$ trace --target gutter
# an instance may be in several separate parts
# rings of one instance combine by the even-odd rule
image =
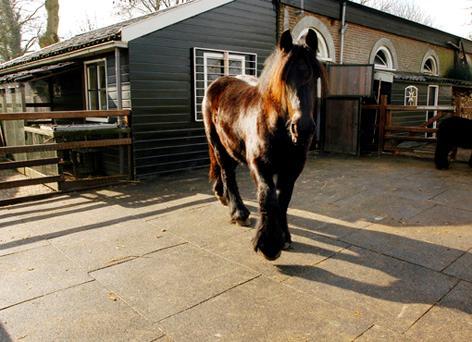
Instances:
[[[343,65],[344,55],[344,49],[345,33],[347,30],[348,25],[346,22],[346,13],[347,1],[345,0],[340,0],[341,7],[341,11],[340,15],[341,19],[340,38],[340,59],[339,63]]]
[[[65,53],[55,56],[48,57],[34,61],[29,62],[22,64],[17,65],[0,70],[0,75],[7,74],[24,70],[42,65],[48,64],[55,63],[73,58],[89,56],[97,55],[97,54],[105,52],[112,51],[116,48],[127,48],[128,44],[122,41],[112,41],[96,45],[73,51]]]

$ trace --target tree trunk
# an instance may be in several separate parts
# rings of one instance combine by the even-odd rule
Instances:
[[[21,45],[22,38],[21,31],[21,27],[17,13],[15,13],[11,0],[0,0],[0,59],[9,60],[24,54]]]
[[[46,32],[39,39],[39,44],[41,48],[48,46],[55,43],[59,41],[58,33],[59,17],[59,4],[58,0],[46,0],[45,5],[47,13],[47,25]]]

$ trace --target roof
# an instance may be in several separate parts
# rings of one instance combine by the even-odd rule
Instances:
[[[446,78],[418,73],[401,72],[397,72],[394,76],[395,80],[415,82],[423,82],[439,84],[456,86],[461,87],[472,88],[472,82],[463,80]]]
[[[51,75],[52,73],[62,71],[66,69],[69,70],[77,64],[74,62],[65,62],[56,64],[43,66],[38,68],[26,70],[14,73],[10,73],[0,77],[0,84],[8,82],[15,82],[28,80],[38,76]]]
[[[116,41],[125,42],[135,39],[143,35],[156,31],[165,27],[233,1],[235,0],[193,0],[184,3],[149,14],[128,20],[81,34],[49,46],[42,49],[16,58],[0,65],[0,71],[24,64],[32,62],[97,45],[108,42]]]

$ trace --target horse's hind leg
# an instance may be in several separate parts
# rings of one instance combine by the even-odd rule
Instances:
[[[228,200],[232,222],[244,226],[249,226],[249,219],[250,212],[245,206],[241,198],[237,184],[235,172],[238,163],[230,157],[221,144],[216,144],[214,152],[220,168],[221,181],[225,190]],[[215,186],[219,185],[215,182]]]
[[[219,163],[215,154],[214,148],[210,143],[209,148],[210,163],[209,174],[210,181],[213,181],[213,191],[216,197],[223,205],[228,206],[228,194],[223,183],[222,178],[221,171],[221,167]]]

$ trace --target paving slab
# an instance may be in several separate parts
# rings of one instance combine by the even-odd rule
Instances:
[[[413,341],[472,341],[472,284],[467,282],[461,282],[444,298],[413,326],[405,335]]]
[[[292,264],[294,265],[307,266],[313,265],[335,254],[349,245],[342,242],[309,232],[306,232],[306,236],[299,234],[300,229],[291,228],[293,242],[291,250],[283,251],[280,258],[273,262],[268,261],[259,253],[254,252],[252,241],[255,232],[247,232],[226,240],[222,240],[205,248],[219,255],[238,264],[243,265],[255,271],[279,281],[285,280],[289,277],[281,272],[276,265]]]
[[[372,342],[383,341],[396,342],[405,341],[405,338],[403,334],[399,334],[391,330],[384,327],[378,325],[374,325],[365,332],[358,338],[354,341],[365,342]]]
[[[43,240],[32,242],[30,240],[32,236],[31,232],[27,226],[23,224],[18,224],[14,226],[0,227],[0,256],[38,247],[47,245],[49,243],[47,241]]]
[[[256,277],[257,273],[229,262],[215,255],[189,245],[182,245],[151,254],[131,261],[94,272],[90,274],[107,288],[116,293],[135,309],[154,322],[158,321],[187,309],[229,289]]]
[[[448,189],[432,199],[433,201],[449,207],[472,211],[472,192],[469,185],[461,185],[459,186],[455,186],[448,188]]]
[[[226,240],[252,229],[250,228],[237,225],[230,222],[230,218],[229,209],[218,202],[213,202],[190,208],[184,208],[148,221],[151,224],[162,230],[165,230],[173,234],[202,247],[207,246],[222,240]],[[255,226],[256,218],[252,213],[252,226]]]
[[[164,335],[159,329],[134,311],[117,296],[101,287],[95,282],[90,282],[46,296],[0,311],[0,320],[4,330],[8,333],[12,340],[25,341],[142,341],[152,341]]]
[[[464,251],[460,249],[455,249],[439,243],[430,242],[432,228],[428,227],[405,227],[401,228],[378,224],[374,224],[364,229],[359,229],[356,233],[343,237],[342,241],[387,255],[438,271],[441,271],[462,255]],[[454,245],[454,237],[448,237],[448,233],[444,233],[446,238]],[[435,234],[439,233],[440,228],[434,228]]]
[[[313,341],[352,340],[368,328],[372,323],[350,311],[336,307],[312,296],[308,296],[297,292],[279,283],[260,277],[224,293],[180,314],[171,317],[159,323],[167,335],[176,341]]]
[[[62,253],[52,246],[48,245],[0,257],[0,294],[0,309],[62,289],[86,282],[91,280],[87,273],[77,267],[67,258]]]
[[[387,197],[384,192],[374,191],[367,191],[365,192],[357,193],[352,196],[337,202],[336,205],[344,208],[348,208],[352,211],[362,212],[362,214],[374,219],[374,221],[386,220],[397,221],[403,221],[411,218],[417,215],[423,211],[434,206],[434,202],[423,200],[414,200],[397,196],[390,194]]]
[[[471,249],[459,258],[447,268],[444,271],[444,273],[454,276],[460,279],[465,280],[472,282],[472,249]]]
[[[175,236],[162,231],[155,226],[149,224],[142,220],[132,220],[120,224],[106,225],[97,229],[81,231],[73,234],[69,234],[50,240],[50,243],[60,250],[80,267],[90,271],[120,263],[155,251],[185,243],[184,240]]]
[[[341,251],[334,256],[318,264],[314,267],[301,267],[297,265],[279,265],[281,271],[289,275],[295,275],[283,283],[323,299],[336,305],[348,308],[364,316],[374,317],[376,323],[381,325],[391,327],[394,331],[403,332],[458,282],[454,278],[414,265],[356,247],[352,247]]]

